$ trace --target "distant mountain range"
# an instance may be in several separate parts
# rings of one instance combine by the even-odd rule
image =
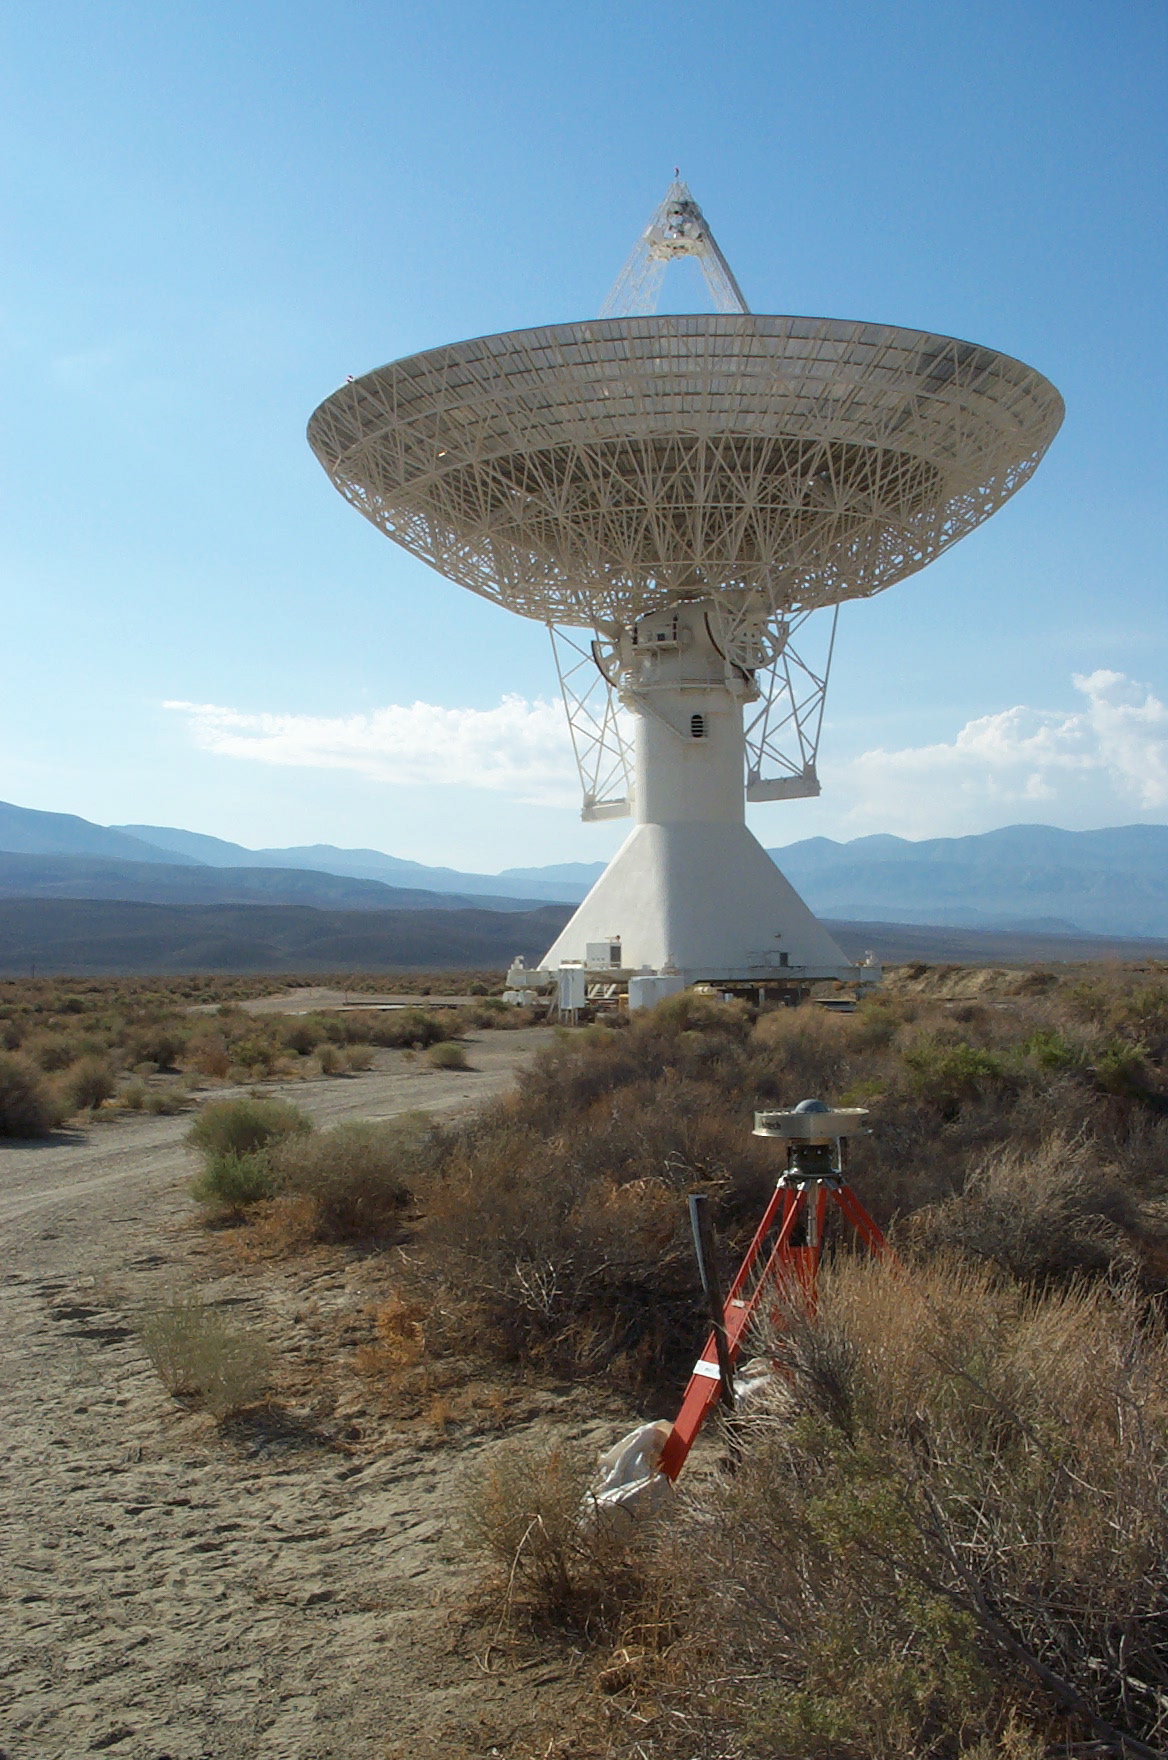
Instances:
[[[372,850],[317,845],[257,850],[182,829],[141,825],[102,827],[76,817],[0,804],[0,898],[104,899],[164,905],[287,905],[335,910],[455,910],[472,907],[515,913],[546,903],[576,904],[603,869],[603,862],[513,868],[489,875],[421,864]],[[1168,937],[1168,826],[1138,825],[1100,831],[1072,832],[1037,825],[1011,827],[974,836],[913,842],[890,836],[868,836],[844,844],[818,837],[769,851],[816,913],[825,919],[945,927],[1047,936]]]
[[[167,828],[98,826],[76,816],[41,812],[0,802],[0,897],[102,898],[165,904],[273,903],[356,909],[449,909],[467,906],[513,912],[554,900],[566,903],[563,886],[526,889],[502,876],[463,875],[451,869],[432,868],[369,850],[340,850],[331,846],[255,851],[213,837]]]
[[[521,953],[530,965],[538,961],[566,921],[570,907],[546,905],[533,911],[506,913],[484,909],[336,910],[290,905],[163,905],[99,899],[0,898],[0,976],[59,973],[83,976],[103,974],[213,972],[346,972],[415,969],[500,970]]]
[[[174,828],[133,825],[109,828],[108,834],[120,835],[160,852],[150,859],[168,859],[220,868],[258,868],[301,869],[375,881],[399,888],[424,888],[433,892],[482,897],[579,902],[605,864],[563,864],[544,869],[508,869],[497,875],[469,873],[443,867],[432,867],[369,849],[345,849],[324,845],[254,850],[223,840]],[[3,841],[3,812],[0,808],[0,845]]]
[[[78,977],[108,974],[215,972],[330,973],[393,971],[397,969],[503,970],[518,953],[531,965],[540,959],[569,915],[571,906],[550,904],[533,911],[505,913],[483,909],[341,910],[263,904],[170,906],[112,900],[0,898],[0,978],[64,972]],[[913,925],[824,921],[850,959],[871,952],[882,964],[1021,964],[1143,957],[1168,959],[1168,941],[1115,939]]]
[[[1141,825],[1078,833],[1044,826],[1017,825],[972,836],[912,842],[890,836],[868,836],[843,845],[820,837],[769,852],[819,916],[876,921],[1127,937],[1168,936],[1168,826]]]
[[[357,909],[454,910],[470,907],[513,913],[529,910],[543,901],[503,896],[478,896],[400,887],[304,869],[242,868],[221,869],[147,861],[131,861],[75,855],[49,856],[0,852],[0,898],[45,898],[100,899],[167,904],[295,904],[326,908]]]

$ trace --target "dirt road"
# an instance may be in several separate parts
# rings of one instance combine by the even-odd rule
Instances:
[[[267,1334],[279,1353],[312,1352],[316,1320],[367,1304],[360,1264],[237,1272],[193,1220],[184,1117],[104,1124],[46,1146],[0,1146],[0,1223],[5,1239],[0,1308],[4,1409],[0,1672],[0,1760],[73,1760],[98,1752],[129,1760],[308,1760],[532,1753],[540,1674],[484,1666],[451,1611],[466,1575],[447,1516],[468,1463],[486,1443],[472,1434],[456,1447],[407,1427],[371,1438],[362,1428],[359,1402],[339,1405],[335,1388],[270,1424],[223,1436],[206,1416],[171,1401],[142,1355],[133,1325],[136,1306],[169,1288],[198,1287]],[[486,1035],[470,1049],[477,1073],[432,1072],[394,1056],[389,1068],[354,1078],[299,1085],[287,1091],[319,1120],[385,1116],[416,1107],[450,1115],[504,1089],[545,1030]],[[596,1428],[597,1441],[611,1440],[611,1421]]]

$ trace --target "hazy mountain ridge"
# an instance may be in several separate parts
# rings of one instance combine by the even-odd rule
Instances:
[[[566,921],[570,907],[549,905],[533,911],[504,913],[481,909],[380,911],[261,905],[171,906],[108,900],[0,899],[0,977],[55,973],[82,976],[207,971],[332,972],[411,969],[504,969],[517,953],[534,965]],[[868,922],[829,922],[825,924],[851,959],[871,951],[884,964],[911,962],[1001,964],[1168,956],[1168,941],[1135,941]]]
[[[1168,936],[1168,826],[1138,825],[1081,833],[1038,825],[1018,825],[980,834],[915,842],[882,833],[842,843],[825,838],[806,839],[769,852],[817,914],[839,920],[1124,937]],[[331,895],[325,875],[409,891],[419,909],[455,895],[490,908],[515,910],[521,903],[578,902],[604,867],[602,862],[509,868],[496,876],[431,866],[367,849],[344,850],[327,844],[259,850],[179,829],[136,825],[105,828],[71,816],[0,805],[0,851],[154,863],[161,873],[154,887],[138,876],[132,898],[173,897],[160,869],[180,865],[191,873],[247,872],[246,897],[266,897],[260,869],[281,872],[280,890],[266,895],[274,902],[310,902],[294,878],[297,871],[317,875],[320,902],[350,908],[359,901]],[[405,908],[404,898],[370,898],[359,905]],[[0,891],[14,890],[0,877]]]
[[[146,863],[177,861],[185,864],[194,858],[184,856],[167,856],[153,844],[127,834],[117,828],[102,827],[74,815],[44,812],[0,802],[0,851],[34,855],[70,855],[100,857]]]
[[[856,919],[978,927],[1057,921],[1068,932],[1124,936],[1168,936],[1168,826],[1137,825],[1099,831],[1071,832],[1044,826],[1014,826],[963,838],[911,842],[888,836],[868,837],[844,845],[816,838],[769,852],[818,915]]]
[[[591,880],[582,886],[573,878],[561,880],[558,869],[505,870],[499,875],[488,875],[430,866],[370,849],[345,849],[323,844],[275,849],[256,849],[180,829],[139,825],[111,828],[191,860],[222,868],[247,867],[302,868],[324,873],[371,880],[395,886],[420,887],[436,892],[459,892],[470,896],[517,897],[572,902],[583,897]],[[604,863],[596,863],[593,878],[602,871]],[[588,865],[566,863],[566,868],[577,869]]]
[[[495,912],[487,910],[331,911],[315,907],[258,905],[166,906],[120,900],[0,899],[0,976],[27,976],[31,970],[86,975],[210,971],[370,971],[400,969],[502,969],[519,953],[531,964],[541,957],[567,919],[568,907],[546,906],[531,912]]]
[[[465,894],[389,886],[379,881],[339,876],[306,869],[256,868],[218,868],[83,856],[44,856],[0,851],[0,898],[66,898],[182,905],[246,904],[310,906],[323,909],[408,910],[456,910],[473,906],[512,914],[531,909],[539,900],[489,896],[473,899]]]

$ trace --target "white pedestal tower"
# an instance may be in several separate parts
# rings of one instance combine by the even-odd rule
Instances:
[[[720,620],[715,603],[696,599],[639,619],[618,647],[619,699],[635,718],[635,770],[630,803],[635,828],[541,963],[551,971],[570,961],[590,965],[589,947],[620,942],[622,970],[674,971],[686,982],[704,979],[759,983],[793,980],[801,976],[854,978],[858,972],[815,918],[744,823],[744,704],[759,696],[751,674],[730,664],[714,638]]]

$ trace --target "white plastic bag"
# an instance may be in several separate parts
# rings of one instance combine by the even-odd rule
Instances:
[[[672,1484],[658,1469],[661,1452],[673,1427],[667,1420],[639,1425],[600,1457],[595,1480],[586,1500],[584,1515],[595,1520],[601,1511],[631,1520],[659,1513],[672,1495]]]

